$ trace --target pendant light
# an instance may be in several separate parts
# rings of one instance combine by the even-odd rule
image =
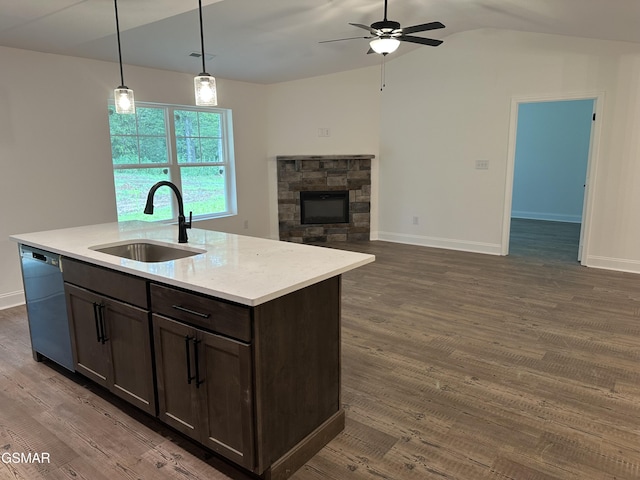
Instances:
[[[123,114],[135,114],[134,92],[124,84],[120,36],[117,0],[114,0],[115,14],[117,36],[119,60],[121,83],[114,91],[114,97],[116,113]]]
[[[202,1],[198,0],[199,5],[200,32],[202,67],[202,72],[194,78],[195,98],[196,105],[201,106],[217,106],[217,94],[215,77],[206,72],[205,61],[204,42],[202,12]]]

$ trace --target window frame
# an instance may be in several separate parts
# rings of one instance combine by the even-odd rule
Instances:
[[[214,167],[218,166],[224,168],[224,187],[226,210],[222,212],[193,215],[193,219],[198,221],[233,216],[237,215],[237,200],[233,133],[232,110],[223,108],[146,102],[137,102],[135,108],[154,108],[164,110],[165,136],[167,151],[167,162],[157,163],[118,164],[113,162],[113,151],[111,154],[112,168],[114,175],[117,170],[125,170],[159,168],[168,170],[169,181],[175,184],[182,193],[183,189],[181,168]],[[187,164],[178,162],[178,153],[175,120],[175,111],[189,111],[209,113],[216,113],[220,115],[220,139],[222,151],[222,161],[216,162],[199,162]],[[150,222],[177,223],[178,207],[175,196],[171,195],[172,218],[168,219],[153,220],[153,216],[148,217]],[[147,134],[141,135],[138,131],[138,124],[136,120],[136,138],[138,145],[137,150],[140,155],[140,137],[154,137]],[[116,116],[114,99],[108,99],[108,109],[113,109]],[[184,206],[185,214],[188,218],[190,210],[189,204],[185,201]],[[117,192],[115,192],[118,221],[120,216],[117,205]],[[112,136],[110,126],[109,132],[110,144]],[[198,136],[193,138],[216,138]]]

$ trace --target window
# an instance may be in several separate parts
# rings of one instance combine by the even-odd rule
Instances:
[[[143,213],[149,188],[159,181],[166,180],[173,182],[182,192],[186,216],[192,210],[194,218],[199,219],[231,215],[236,213],[235,183],[233,163],[233,142],[231,124],[231,111],[224,109],[137,103],[135,115],[116,114],[114,104],[109,103],[109,120],[116,201],[119,221],[134,220],[168,220],[177,219],[177,205],[170,188],[159,188],[154,197],[154,214],[152,218]]]

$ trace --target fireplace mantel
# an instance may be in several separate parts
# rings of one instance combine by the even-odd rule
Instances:
[[[370,230],[371,160],[376,156],[368,154],[356,155],[297,155],[277,156],[278,200],[279,235],[281,240],[303,243],[313,243],[333,241],[348,241],[369,240]],[[349,191],[349,223],[321,224],[301,224],[300,211],[300,191],[344,191]]]
[[[362,154],[360,155],[298,155],[276,156],[276,161],[299,160],[303,161],[308,160],[348,160],[352,159],[361,160],[372,160],[376,156],[369,154]]]

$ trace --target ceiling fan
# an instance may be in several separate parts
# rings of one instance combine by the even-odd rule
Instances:
[[[384,55],[394,52],[402,41],[431,46],[437,46],[444,42],[439,40],[409,35],[410,34],[443,28],[446,26],[439,22],[433,22],[421,24],[403,28],[398,22],[387,19],[387,0],[384,0],[384,20],[373,23],[369,26],[357,23],[351,23],[349,24],[366,30],[372,35],[364,37],[354,37],[332,40],[322,41],[318,43],[326,43],[363,38],[366,39],[372,39],[368,53],[376,53]]]

